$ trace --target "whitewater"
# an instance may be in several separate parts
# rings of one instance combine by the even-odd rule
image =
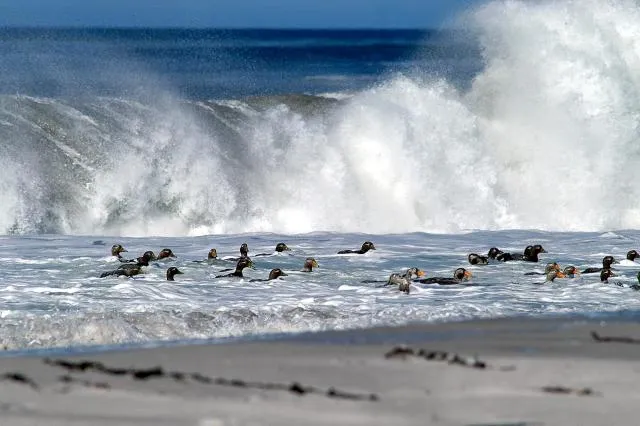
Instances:
[[[134,85],[153,84],[154,92],[128,97],[129,91],[50,96],[35,90],[0,90],[0,230],[1,234],[0,339],[9,348],[20,348],[151,342],[360,327],[411,322],[551,314],[638,318],[638,294],[627,287],[637,281],[635,263],[622,264],[618,284],[604,285],[589,275],[545,285],[524,272],[543,269],[548,260],[579,266],[596,265],[609,253],[622,260],[628,250],[639,249],[640,208],[638,123],[640,118],[640,6],[633,0],[531,1],[488,1],[457,19],[456,30],[433,42],[416,43],[409,57],[382,58],[376,69],[345,70],[337,54],[314,74],[292,74],[290,87],[279,80],[261,95],[249,90],[233,97],[183,96],[169,84],[174,75],[153,75],[137,67]],[[472,268],[472,286],[436,287],[417,286],[409,297],[362,281],[387,279],[388,275],[416,265],[432,275],[449,276],[473,252],[484,254],[493,245],[513,252],[540,242],[547,250],[540,265],[500,264]],[[291,272],[285,279],[266,284],[212,279],[223,266],[198,263],[212,247],[231,257],[242,243],[247,242],[253,252],[270,252],[282,240],[295,250],[257,260],[250,278],[263,278],[276,266]],[[171,263],[185,270],[175,283],[164,282],[165,264],[152,264],[145,275],[130,279],[96,277],[114,264],[108,249],[120,242],[135,256],[169,246],[179,256]],[[287,42],[314,52],[332,52],[344,43],[374,52],[389,35],[346,41],[343,34],[327,43],[294,37]],[[369,238],[379,249],[362,256],[336,256],[337,250],[358,247]],[[321,267],[312,274],[297,273],[307,256],[315,256]],[[138,60],[152,62],[165,39],[159,37]],[[244,50],[272,51],[273,45],[243,40]],[[197,77],[205,81],[245,81],[206,73]],[[474,47],[442,58],[437,53],[461,45]],[[6,44],[0,47],[18,58],[21,52]],[[184,73],[181,84],[190,85],[194,74]],[[294,68],[285,61],[275,76]],[[66,82],[82,91],[83,84],[69,78]],[[400,36],[388,45],[409,44]]]

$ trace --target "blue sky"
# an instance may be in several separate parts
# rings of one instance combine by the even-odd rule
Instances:
[[[0,26],[115,26],[124,27],[137,26],[166,27],[235,27],[358,28],[410,28],[439,27],[453,16],[470,5],[479,3],[479,0],[154,0],[0,0]]]

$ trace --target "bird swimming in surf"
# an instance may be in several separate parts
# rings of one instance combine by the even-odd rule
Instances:
[[[312,272],[313,268],[317,268],[319,267],[318,263],[315,259],[310,257],[306,259],[301,272]]]
[[[608,283],[608,279],[617,275],[610,269],[608,268],[602,268],[600,272],[600,281],[604,283]]]
[[[574,266],[570,266],[572,265],[565,267],[563,270],[563,274],[564,274],[566,278],[573,278],[577,275],[580,275],[580,271]]]
[[[174,276],[178,274],[184,274],[176,267],[171,267],[167,269],[166,274],[166,280],[169,281],[175,281]]]
[[[488,260],[490,259],[486,256],[482,256],[475,253],[472,253],[468,255],[468,262],[472,265],[485,265],[489,263]]]
[[[275,250],[276,253],[280,253],[291,250],[286,244],[281,242],[276,245]],[[254,257],[258,257],[269,256],[273,255],[273,253],[262,253],[254,255]]]
[[[420,278],[425,275],[424,271],[416,267],[412,267],[407,270],[404,274],[394,273],[390,275],[385,285],[385,286],[396,285],[398,286],[398,290],[407,294],[411,293],[410,292],[410,287],[413,276]]]
[[[560,272],[561,268],[559,264],[555,262],[551,262],[553,263],[547,263],[544,273],[538,272],[528,272],[523,275],[546,275],[550,273],[552,271]]]
[[[552,282],[557,278],[565,278],[565,276],[563,272],[556,269],[551,269],[546,275],[546,281],[544,282]]]
[[[116,257],[118,258],[122,258],[121,253],[126,252],[128,251],[120,244],[114,244],[111,249],[111,255]]]
[[[158,254],[156,260],[160,260],[170,258],[174,258],[176,257],[172,250],[168,248],[163,248]]]
[[[271,270],[267,279],[251,279],[250,282],[264,282],[274,280],[284,276],[288,276],[288,274],[287,274],[279,268],[275,268]]]
[[[431,284],[448,285],[459,284],[470,279],[472,277],[472,273],[464,268],[457,268],[454,272],[452,277],[432,277],[412,280],[415,282],[426,284]]]
[[[612,264],[618,263],[613,256],[608,255],[608,256],[603,257],[602,262],[602,267],[593,267],[587,268],[581,272],[583,274],[597,273],[607,269],[611,269]]]
[[[209,260],[216,260],[218,257],[216,248],[212,248],[208,253],[207,258]]]
[[[365,241],[359,250],[342,250],[337,253],[338,254],[364,254],[371,250],[376,250],[376,248],[373,243],[369,241]]]
[[[100,275],[100,278],[111,276],[125,276],[129,277],[137,275],[143,272],[142,267],[145,267],[149,265],[150,257],[150,252],[146,252],[142,256],[137,258],[135,263],[126,263],[118,267],[117,269],[105,272]]]
[[[539,254],[547,252],[540,244],[533,245],[527,246],[524,250],[522,254],[518,253],[510,253],[504,252],[496,254],[496,260],[503,261],[516,261],[539,262]]]
[[[504,254],[504,252],[496,247],[493,247],[489,249],[487,256],[490,259],[496,259],[498,255]]]
[[[243,270],[246,268],[254,268],[254,263],[247,257],[243,257],[245,258],[240,258],[237,262],[236,267],[234,271],[228,274],[226,274],[215,276],[215,278],[232,277],[243,278]]]

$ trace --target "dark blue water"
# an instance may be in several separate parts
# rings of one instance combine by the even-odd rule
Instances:
[[[465,85],[480,68],[478,50],[459,33],[422,30],[326,30],[198,30],[176,29],[1,29],[0,34],[0,93],[51,97],[110,96],[144,98],[168,93],[181,98],[196,99],[229,98],[290,93],[316,93],[360,90],[376,84],[396,73],[445,78],[455,84]]]

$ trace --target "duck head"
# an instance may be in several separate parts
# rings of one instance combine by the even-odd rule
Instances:
[[[492,247],[488,252],[488,257],[491,259],[496,259],[497,256],[504,253],[504,252],[499,249],[496,247]]]
[[[560,272],[561,270],[560,265],[555,262],[551,263],[548,263],[545,268],[545,273],[547,274],[552,271]]]
[[[423,277],[425,274],[425,272],[420,269],[416,267],[411,267],[413,268],[408,269],[406,273],[405,272],[405,277],[411,279],[414,275],[419,278]]]
[[[455,279],[461,281],[465,281],[471,278],[472,277],[472,273],[464,268],[459,268],[455,270],[453,275]]]
[[[172,250],[168,248],[163,248],[159,253],[157,257],[157,260],[159,260],[171,257],[176,257]]]
[[[146,259],[148,260],[146,261],[154,261],[158,259],[153,251],[147,251],[143,253],[142,257]]]
[[[472,253],[468,255],[468,262],[473,265],[482,264],[486,264],[487,262],[487,258],[479,255],[475,253]]]
[[[627,253],[626,258],[627,260],[634,261],[638,258],[640,257],[640,254],[635,250],[631,250]]]
[[[288,275],[281,270],[282,269],[276,268],[274,269],[272,269],[269,274],[269,280],[273,280],[278,278],[282,276],[286,276]]]
[[[534,245],[533,245],[531,249],[531,253],[534,254],[547,253],[547,252],[543,247],[542,245],[538,244]]]
[[[248,245],[245,243],[243,243],[240,247],[240,253],[241,257],[248,257],[248,251],[249,253]]]
[[[601,283],[602,282],[607,282],[610,277],[616,276],[611,269],[605,268],[601,271],[600,276]]]
[[[367,241],[362,244],[361,249],[362,252],[365,253],[370,250],[376,250],[376,248],[372,242],[368,241]]]
[[[241,271],[246,268],[249,268],[254,269],[254,264],[251,259],[247,257],[242,257],[244,258],[239,259],[237,263],[236,268],[237,271]]]
[[[208,253],[208,254],[207,258],[211,260],[216,259],[217,259],[217,250],[214,248],[212,248]]]
[[[127,252],[127,251],[123,246],[119,244],[116,244],[112,246],[111,251],[112,256],[116,256],[119,257],[121,252]]]
[[[174,278],[175,275],[180,274],[184,274],[176,267],[171,267],[167,269],[166,273],[166,277],[167,281],[175,281]]]
[[[278,243],[276,246],[275,251],[279,253],[282,252],[292,250],[284,243]]]
[[[576,275],[579,275],[580,273],[578,269],[574,266],[568,266],[563,269],[563,272],[566,277],[572,278]]]
[[[612,264],[614,264],[618,263],[613,256],[606,256],[602,258],[603,269],[610,269]]]
[[[314,258],[307,258],[305,261],[303,269],[305,271],[310,272],[314,269],[312,268],[318,268],[319,266],[317,262]]]

